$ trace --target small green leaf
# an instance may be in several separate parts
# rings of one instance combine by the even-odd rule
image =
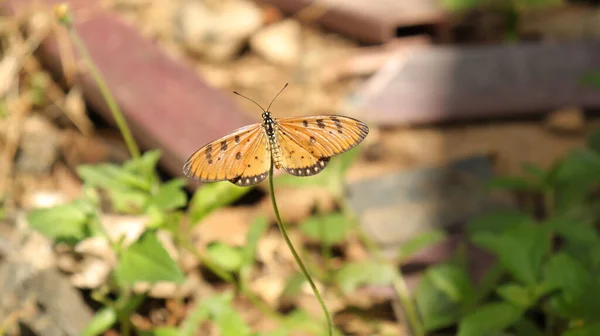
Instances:
[[[353,223],[346,218],[344,214],[340,213],[332,213],[332,214],[312,216],[307,219],[300,224],[299,228],[306,236],[319,241],[327,245],[337,244],[343,242],[347,237],[353,228]]]
[[[150,196],[147,192],[142,191],[133,189],[109,189],[108,191],[112,204],[112,206],[116,212],[123,214],[139,214],[143,213],[143,210],[146,209]]]
[[[225,336],[243,336],[250,335],[250,328],[239,313],[233,309],[231,305],[226,305],[228,306],[223,306],[219,312],[215,314],[215,322],[219,327],[220,331],[220,335]]]
[[[516,210],[509,209],[505,210],[501,210],[491,211],[477,217],[468,224],[468,230],[470,235],[481,232],[496,233],[500,233],[520,226],[530,224],[530,225],[534,224],[533,218],[529,215],[523,212]]]
[[[190,223],[195,226],[202,219],[213,211],[221,207],[231,204],[249,192],[253,188],[239,187],[227,181],[219,182],[205,184],[195,192],[190,202],[190,208],[189,212],[190,216]]]
[[[581,83],[590,86],[600,89],[600,70],[594,70],[586,74],[581,77]]]
[[[468,274],[464,268],[457,265],[449,264],[443,264],[431,268],[427,271],[427,275],[433,284],[451,300],[458,303],[469,302],[472,298],[474,294],[474,290]]]
[[[478,308],[478,309],[469,315],[463,318],[459,324],[458,332],[458,336],[469,336],[492,335],[501,332],[517,323],[521,318],[524,312],[523,309],[512,304],[503,302],[496,303],[490,303]]]
[[[77,167],[77,173],[86,185],[106,189],[122,190],[133,189],[137,189],[149,192],[151,187],[149,182],[141,176],[128,171],[123,168],[113,164],[101,164],[97,165],[81,165]]]
[[[491,179],[487,184],[487,188],[495,190],[497,189],[502,190],[532,191],[540,189],[539,187],[524,179],[520,177],[498,176]]]
[[[203,321],[210,318],[214,321],[219,328],[220,335],[225,336],[241,336],[250,335],[250,328],[238,312],[233,309],[231,302],[233,298],[233,294],[230,290],[226,292],[210,297],[204,299],[197,304],[184,322],[181,328],[181,336],[187,336],[196,335],[198,331],[194,329]]]
[[[219,242],[215,242],[207,245],[207,252],[213,262],[217,264],[222,268],[228,271],[234,272],[238,271],[241,267],[243,263],[243,257],[242,252],[240,248],[234,247]]]
[[[446,235],[444,231],[440,230],[430,230],[416,236],[403,243],[399,250],[398,257],[400,263],[405,260],[419,251],[424,249],[441,241],[445,239]]]
[[[192,309],[188,313],[185,319],[179,328],[179,336],[193,336],[197,335],[198,327],[200,325],[205,321],[210,318],[210,312],[209,308],[207,304],[207,300],[211,300],[215,298],[210,298],[206,299],[198,297]]]
[[[526,309],[532,306],[535,302],[536,298],[532,295],[531,291],[524,287],[516,283],[511,283],[504,285],[500,286],[497,290],[498,295],[506,301],[522,308]]]
[[[564,290],[571,296],[576,296],[582,294],[584,289],[590,284],[590,274],[580,262],[563,252],[558,252],[552,256],[544,266],[543,270],[545,283],[547,283],[549,287]]]
[[[594,151],[599,154],[600,154],[600,128],[595,128],[589,135],[587,139],[587,146]],[[598,78],[599,78],[600,81],[600,75]]]
[[[397,276],[396,271],[391,265],[387,264],[376,263],[372,261],[363,261],[359,262],[351,263],[345,265],[335,273],[335,277],[342,291],[347,294],[352,292],[361,285],[385,285],[391,283],[395,276]]]
[[[117,265],[116,274],[119,281],[128,285],[132,285],[136,282],[143,281],[153,283],[164,281],[169,281],[181,284],[185,279],[181,270],[164,248],[157,238],[154,232],[146,232],[137,241],[120,253],[118,267]]]
[[[268,228],[268,224],[267,220],[264,216],[260,216],[255,219],[251,225],[246,238],[246,243],[242,250],[243,256],[243,264],[250,266],[254,261],[256,254],[258,243],[260,239]]]
[[[517,336],[543,336],[544,333],[537,324],[526,318],[523,318],[517,322],[514,326],[515,334]]]
[[[101,335],[114,325],[117,321],[117,314],[115,310],[111,307],[105,306],[95,313],[91,320],[82,331],[81,334],[83,336],[90,336]]]
[[[129,172],[140,175],[144,179],[150,182],[155,180],[155,173],[158,162],[162,154],[161,150],[155,149],[144,152],[139,158],[135,158],[128,161],[122,167]]]
[[[140,336],[182,336],[182,335],[179,330],[173,327],[158,327],[149,331],[141,330],[136,330],[136,332],[138,332]]]
[[[461,313],[461,309],[460,304],[452,300],[442,291],[438,287],[426,273],[419,283],[415,292],[415,300],[426,331],[432,331],[441,328],[447,327],[456,323],[460,317]]]
[[[557,216],[548,219],[542,224],[552,230],[556,231],[557,234],[569,241],[588,244],[600,243],[600,237],[596,229],[592,223],[588,223],[562,216]]]
[[[480,233],[473,236],[473,242],[482,248],[491,251],[498,257],[501,264],[517,279],[528,285],[536,285],[539,279],[542,264],[544,259],[548,254],[550,250],[550,237],[547,229],[539,226],[534,226],[525,224],[507,231],[500,235],[489,233]]]
[[[182,179],[173,179],[160,186],[158,191],[150,200],[150,204],[154,205],[163,210],[173,210],[184,206],[187,202],[187,196],[183,189],[186,181]]]
[[[87,226],[90,218],[87,212],[81,207],[81,203],[74,202],[70,204],[61,205],[50,208],[43,208],[30,211],[26,217],[30,226],[45,236],[52,239],[62,239],[79,241],[87,236]]]
[[[287,277],[284,289],[281,295],[283,297],[292,299],[298,296],[302,291],[302,287],[307,280],[304,274],[297,272],[292,275]]]
[[[592,323],[584,325],[585,326],[577,327],[566,331],[560,336],[593,336],[600,335],[600,322],[592,322]]]

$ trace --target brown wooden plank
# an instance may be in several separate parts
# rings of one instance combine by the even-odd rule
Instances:
[[[101,9],[98,2],[70,0],[75,9],[85,13],[85,18],[74,21],[74,26],[82,39],[125,115],[135,137],[144,148],[160,148],[163,152],[162,165],[171,175],[182,176],[182,164],[198,147],[236,128],[256,121],[245,114],[232,98],[233,94],[222,92],[211,87],[200,78],[191,66],[166,54],[161,48],[145,38],[133,27],[123,21],[114,13]],[[90,75],[86,74],[80,78],[87,101],[108,120],[112,120],[112,116]],[[39,49],[45,64],[56,74],[62,73],[58,48],[55,38],[48,38]],[[13,0],[4,3],[2,8],[9,12],[25,10],[35,2],[50,6],[63,0]]]
[[[316,18],[316,22],[321,23],[324,27],[367,43],[384,43],[396,37],[396,28],[424,25],[443,25],[447,15],[446,11],[442,8],[440,0],[332,0],[328,1],[314,0],[258,0],[258,1],[276,6],[285,12],[294,14],[298,12],[317,1],[318,5],[327,8],[326,12]]]
[[[458,47],[454,46],[433,46],[406,51],[393,58],[362,88],[353,95],[347,113],[358,115],[366,121],[382,125],[422,124],[443,121],[487,118],[532,113],[542,113],[567,106],[577,106],[583,108],[600,108],[600,90],[580,83],[583,77],[600,68],[600,41],[589,40],[569,43],[527,43],[485,46]]]

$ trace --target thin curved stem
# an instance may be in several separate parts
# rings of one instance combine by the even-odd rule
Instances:
[[[81,58],[86,62],[90,73],[93,79],[96,83],[122,135],[130,153],[133,158],[140,158],[140,151],[134,139],[123,114],[111,93],[99,70],[97,68],[83,41],[75,30],[72,25],[72,18],[70,10],[66,4],[60,4],[55,7],[55,10],[58,20],[67,30],[75,47],[80,54]]]
[[[283,236],[288,247],[292,253],[295,260],[311,287],[325,314],[328,326],[328,335],[333,336],[333,324],[331,316],[321,295],[304,265],[295,249],[289,237],[281,219],[276,201],[274,190],[273,175],[273,160],[271,159],[269,174],[269,183],[270,195],[274,211],[278,226]]]

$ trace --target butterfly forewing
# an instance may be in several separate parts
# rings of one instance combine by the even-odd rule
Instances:
[[[286,118],[277,120],[279,133],[281,134],[280,139],[289,139],[305,149],[316,158],[328,158],[342,153],[349,150],[359,144],[368,134],[368,127],[362,122],[353,118],[341,116],[306,116],[308,117]]]
[[[248,151],[241,153],[242,158],[239,166],[236,166],[235,170],[242,172],[237,176],[229,180],[230,182],[240,186],[251,186],[264,180],[268,176],[268,172],[270,165],[271,154],[268,147],[268,143],[266,135],[261,127],[260,132],[256,135],[252,147],[248,149]]]
[[[245,182],[250,181],[254,181],[254,176],[263,177],[259,180],[265,179],[268,168],[269,160],[268,153],[266,149],[266,138],[261,124],[258,123],[241,128],[226,136],[216,140],[204,146],[191,155],[184,165],[183,170],[184,175],[190,178],[205,182],[212,182],[228,180],[239,185],[249,185],[254,183],[246,184]]]

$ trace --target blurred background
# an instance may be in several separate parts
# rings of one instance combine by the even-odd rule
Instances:
[[[328,335],[324,312],[284,241],[273,210],[267,181],[245,189],[225,181],[203,184],[183,177],[182,164],[200,147],[242,126],[261,121],[261,109],[231,92],[235,90],[266,107],[286,83],[290,83],[269,109],[275,118],[309,115],[348,115],[369,124],[369,135],[359,146],[334,158],[322,173],[306,178],[275,172],[275,195],[288,233],[324,299],[339,335],[600,335],[600,198],[600,133],[596,125],[600,101],[600,9],[597,1],[553,0],[67,0],[5,0],[0,2],[0,329],[1,335]]]

